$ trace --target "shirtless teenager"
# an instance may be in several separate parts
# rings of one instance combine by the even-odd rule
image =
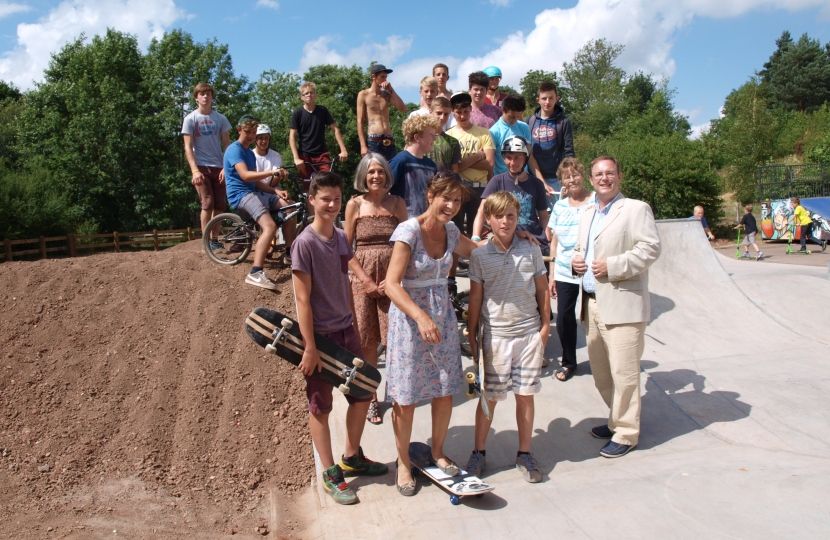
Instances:
[[[403,101],[397,94],[387,79],[388,74],[394,71],[381,64],[375,64],[370,71],[372,83],[370,87],[359,92],[357,99],[357,127],[361,148],[361,157],[370,152],[379,153],[389,161],[397,154],[389,118],[389,108],[390,104],[401,112],[406,112],[406,107]],[[368,134],[364,134],[364,124],[366,125]]]
[[[450,77],[448,67],[442,63],[438,63],[432,69],[433,76],[438,82],[438,95],[450,99],[452,94],[451,90],[448,89],[446,85]]]

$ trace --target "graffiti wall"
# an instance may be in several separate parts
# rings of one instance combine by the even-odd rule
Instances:
[[[799,239],[801,235],[801,226],[793,226],[793,213],[794,209],[789,199],[779,199],[761,203],[761,222],[760,227],[763,239],[782,240]],[[817,238],[830,240],[830,214],[825,213],[828,217],[823,217],[809,208],[813,206],[805,198],[802,203],[813,221],[813,227],[812,234]],[[795,231],[795,237],[792,236]]]

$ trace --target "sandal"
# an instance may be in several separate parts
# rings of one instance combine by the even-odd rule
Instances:
[[[374,425],[379,425],[383,422],[382,418],[379,414],[378,407],[378,400],[374,400],[370,402],[370,406],[368,410],[366,420],[370,423]]]
[[[460,472],[460,468],[451,460],[445,456],[445,458],[448,462],[448,465],[444,466],[439,465],[435,459],[430,452],[429,455],[429,463],[434,466],[438,467],[443,473],[449,476],[457,476]]]
[[[563,366],[554,371],[554,375],[556,379],[562,382],[568,381],[575,374],[576,368],[572,368]],[[564,378],[560,378],[559,375],[560,373],[564,374]]]

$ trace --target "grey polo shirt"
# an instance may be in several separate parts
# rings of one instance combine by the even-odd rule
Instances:
[[[469,268],[469,279],[483,285],[482,315],[486,332],[495,337],[519,337],[540,329],[541,323],[536,295],[535,278],[547,274],[540,247],[514,235],[513,242],[506,252],[499,249],[493,239],[485,245],[474,250],[471,254]]]

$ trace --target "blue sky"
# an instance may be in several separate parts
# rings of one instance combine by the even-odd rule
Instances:
[[[675,104],[699,130],[716,117],[726,95],[747,80],[768,59],[782,30],[789,30],[795,38],[805,32],[825,43],[830,40],[830,0],[521,0],[485,0],[430,2],[421,14],[413,11],[414,2],[390,2],[374,3],[321,0],[240,0],[231,3],[214,0],[0,0],[0,77],[28,89],[39,78],[51,54],[82,31],[91,36],[110,27],[136,34],[143,46],[166,30],[180,27],[201,41],[213,38],[229,46],[236,70],[254,80],[266,69],[300,72],[307,66],[325,62],[365,65],[375,59],[396,70],[389,79],[407,101],[417,101],[417,83],[438,60],[451,65],[450,87],[458,89],[468,73],[494,63],[505,73],[504,82],[515,86],[528,69],[560,70],[562,62],[571,60],[575,51],[590,39],[606,38],[627,48],[618,63],[629,72],[641,70],[670,78],[670,86],[677,90]],[[372,11],[379,14],[370,20],[364,15]]]

